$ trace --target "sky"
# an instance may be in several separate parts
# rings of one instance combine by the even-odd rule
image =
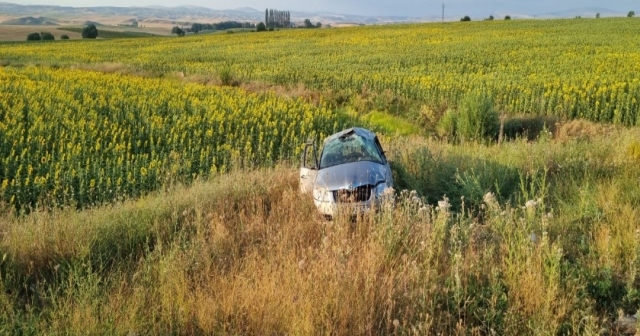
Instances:
[[[65,6],[85,7],[98,6],[144,6],[155,5],[173,7],[183,5],[194,5],[218,9],[232,9],[242,7],[251,7],[261,10],[267,7],[284,10],[314,12],[323,11],[344,14],[367,15],[393,15],[423,17],[441,15],[443,0],[302,0],[196,0],[52,0],[0,0],[1,1],[22,4],[58,5]],[[446,14],[459,15],[466,12],[474,13],[480,15],[488,15],[496,13],[515,12],[521,14],[536,15],[579,8],[594,8],[612,10],[626,13],[630,10],[640,11],[640,0],[634,0],[478,0],[444,0]]]

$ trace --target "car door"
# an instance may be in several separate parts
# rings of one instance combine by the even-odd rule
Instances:
[[[318,172],[318,163],[315,142],[307,142],[303,151],[301,159],[300,178],[300,191],[304,194],[310,194],[313,189]]]

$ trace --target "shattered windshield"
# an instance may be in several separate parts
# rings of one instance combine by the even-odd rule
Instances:
[[[348,133],[341,137],[337,138],[325,143],[321,156],[320,169],[342,164],[361,161],[370,161],[383,164],[383,160],[381,155],[377,148],[376,144],[371,140],[368,140],[355,133]]]

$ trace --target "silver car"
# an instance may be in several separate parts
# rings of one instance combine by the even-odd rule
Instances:
[[[339,211],[344,211],[351,214],[379,209],[384,201],[393,199],[393,179],[389,163],[376,135],[370,131],[362,128],[351,128],[332,135],[325,139],[321,153],[318,158],[315,142],[307,142],[302,155],[300,174],[300,189],[302,193],[313,195],[314,202],[320,212],[327,217],[332,217]]]

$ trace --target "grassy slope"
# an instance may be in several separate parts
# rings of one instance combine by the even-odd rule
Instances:
[[[211,181],[152,195],[135,201],[79,212],[68,210],[38,212],[20,219],[7,214],[0,219],[0,272],[0,332],[8,333],[31,330],[38,334],[134,333],[139,334],[387,334],[391,333],[446,334],[470,333],[525,334],[598,333],[602,327],[609,328],[617,312],[634,313],[640,302],[638,288],[640,260],[639,217],[640,193],[637,183],[640,141],[638,130],[612,131],[602,136],[585,125],[562,128],[557,140],[544,139],[535,143],[521,141],[489,146],[473,144],[453,145],[416,138],[395,139],[385,144],[395,164],[399,185],[414,186],[433,195],[447,193],[455,210],[461,194],[474,212],[454,213],[426,205],[409,193],[401,193],[397,208],[353,223],[342,218],[327,223],[317,214],[311,200],[298,196],[296,170],[285,166],[261,171],[232,173]],[[503,192],[494,199],[483,196],[490,190]]]
[[[35,25],[37,26],[9,25],[0,25],[0,42],[11,41],[25,41],[28,34],[36,32],[38,33],[43,32],[48,32],[54,35],[56,40],[60,40],[61,35],[66,34],[72,39],[81,39],[82,37],[80,33],[71,32],[58,30],[58,27],[54,26],[43,26]]]
[[[126,38],[131,38],[150,37],[155,36],[154,34],[142,32],[126,31],[118,31],[103,29],[98,29],[98,37],[107,39]],[[82,32],[82,28],[66,27],[62,27],[57,29],[59,30],[80,33]]]

